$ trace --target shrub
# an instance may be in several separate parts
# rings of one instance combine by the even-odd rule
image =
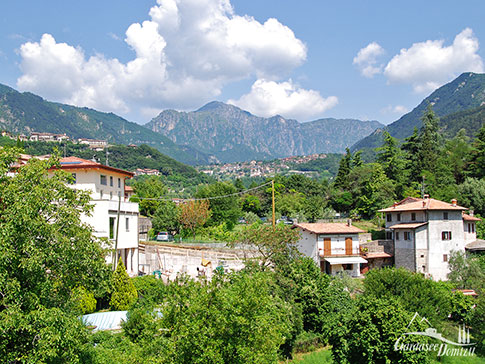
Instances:
[[[115,310],[126,310],[137,301],[137,291],[131,280],[126,272],[126,270],[121,258],[120,257],[118,265],[113,275],[113,291],[110,302],[110,307]]]
[[[77,286],[72,292],[71,299],[72,305],[72,309],[76,312],[83,314],[88,314],[94,312],[96,309],[96,304],[97,302],[95,298],[93,293],[89,292],[85,287],[81,286]]]

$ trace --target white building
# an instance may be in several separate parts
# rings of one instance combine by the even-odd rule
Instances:
[[[341,223],[303,223],[295,224],[294,227],[300,230],[301,237],[297,245],[298,249],[302,254],[311,258],[320,266],[321,271],[333,275],[342,272],[346,272],[355,277],[360,276],[360,264],[368,262],[360,256],[359,239],[359,234],[365,232],[362,230],[349,224]]]
[[[75,181],[72,187],[81,190],[90,191],[94,208],[91,216],[84,216],[82,220],[93,227],[95,236],[108,239],[113,242],[113,249],[118,234],[117,253],[117,260],[121,256],[128,273],[135,276],[138,272],[138,218],[139,212],[138,203],[129,202],[125,197],[125,179],[133,177],[133,173],[91,161],[75,157],[67,157],[60,160],[61,169],[73,174]],[[108,264],[112,261],[112,257],[107,257]]]
[[[467,208],[458,206],[456,199],[449,203],[433,199],[426,196],[423,198],[407,198],[385,209],[379,211],[386,213],[386,230],[389,238],[393,239],[395,248],[394,254],[396,267],[404,267],[414,272],[420,272],[437,280],[446,280],[449,272],[448,261],[452,251],[465,251],[465,245],[476,241],[476,232],[475,223],[481,219],[463,213]]]

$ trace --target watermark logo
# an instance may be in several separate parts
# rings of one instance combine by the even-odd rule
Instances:
[[[458,337],[456,341],[451,340],[446,338],[434,328],[431,325],[425,317],[422,317],[416,312],[412,319],[407,326],[409,330],[414,321],[423,324],[430,326],[423,331],[410,331],[402,334],[396,341],[394,347],[395,351],[433,351],[437,353],[437,356],[473,356],[475,352],[475,343],[471,342],[469,329],[465,327],[465,325],[458,327]],[[413,336],[422,337],[426,337],[438,340],[439,342],[419,342],[407,338],[412,338]]]

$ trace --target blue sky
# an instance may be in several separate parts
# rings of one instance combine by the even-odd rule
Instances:
[[[445,0],[410,1],[404,2],[343,0],[339,1],[233,0],[147,0],[20,1],[3,3],[0,15],[0,82],[20,90],[33,92],[47,99],[113,112],[143,125],[164,109],[193,110],[212,100],[230,102],[263,117],[277,114],[303,121],[324,117],[374,119],[388,124],[413,108],[434,89],[466,71],[484,72],[484,51],[481,45],[485,40],[485,29],[482,25],[485,3],[479,0],[458,2]]]

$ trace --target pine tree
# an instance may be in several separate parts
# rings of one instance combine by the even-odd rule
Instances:
[[[418,163],[420,172],[427,171],[433,173],[436,169],[437,160],[438,160],[440,152],[439,118],[435,114],[432,108],[431,104],[429,104],[422,118],[423,126],[419,135],[419,140]]]
[[[349,181],[348,177],[352,169],[352,155],[349,149],[350,148],[346,148],[346,153],[342,159],[340,160],[339,169],[334,183],[335,187],[339,188],[343,190],[347,190],[349,186]]]
[[[111,298],[110,303],[111,308],[115,310],[127,310],[137,299],[137,291],[133,283],[127,273],[121,257],[120,257],[118,265],[112,277],[113,291]]]
[[[478,178],[482,178],[485,177],[485,122],[480,129],[473,143],[474,150],[472,153],[469,170],[471,176]]]
[[[402,153],[398,147],[398,143],[396,138],[392,137],[389,132],[385,131],[383,137],[384,135],[384,143],[381,148],[377,148],[378,153],[377,157],[377,161],[381,164],[387,177],[395,181],[400,181],[404,167],[404,161],[402,157]]]

